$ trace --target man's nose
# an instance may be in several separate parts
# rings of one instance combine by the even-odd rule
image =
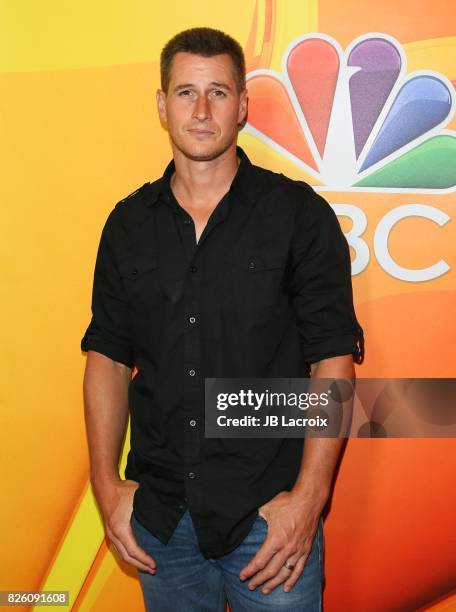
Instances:
[[[202,95],[197,97],[194,108],[193,115],[196,118],[200,120],[210,119],[211,117],[210,105],[209,101],[205,95]]]

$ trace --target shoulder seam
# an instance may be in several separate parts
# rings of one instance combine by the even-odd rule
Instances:
[[[306,182],[302,180],[292,178],[280,172],[277,172],[261,166],[253,165],[255,169],[259,170],[260,172],[268,174],[272,180],[277,180],[281,179],[286,181],[288,184],[296,186],[309,192],[314,193],[315,191],[311,185]]]
[[[288,182],[309,192],[314,193],[315,191],[311,185],[304,181],[299,179],[293,179],[281,173],[281,177],[282,175]]]
[[[150,182],[146,182],[140,187],[128,195],[117,202],[116,206],[124,203],[135,196],[136,195],[143,191],[145,188],[151,184]]]

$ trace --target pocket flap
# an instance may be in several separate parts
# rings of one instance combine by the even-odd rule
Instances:
[[[230,263],[247,271],[252,272],[275,269],[283,267],[285,260],[284,255],[267,253],[255,253],[250,255],[236,256],[227,260]]]
[[[122,278],[126,278],[135,279],[140,277],[144,273],[150,270],[152,270],[158,267],[158,257],[155,255],[145,255],[141,256],[136,256],[119,263],[119,273]]]

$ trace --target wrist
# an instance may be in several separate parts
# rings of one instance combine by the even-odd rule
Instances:
[[[94,489],[100,489],[118,486],[122,481],[118,473],[103,474],[103,473],[90,474],[90,480],[91,484]]]
[[[329,498],[330,488],[329,484],[319,481],[314,481],[308,477],[303,479],[298,479],[294,485],[290,492],[297,501],[315,504],[323,509],[324,506]]]

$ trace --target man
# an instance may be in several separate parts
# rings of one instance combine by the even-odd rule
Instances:
[[[237,144],[237,134],[247,115],[244,56],[238,43],[220,31],[197,27],[178,34],[165,45],[161,57],[161,88],[157,93],[158,113],[169,134],[173,157],[162,178],[137,190],[114,207],[103,228],[95,268],[91,320],[80,346],[88,352],[84,383],[85,413],[90,455],[91,481],[108,536],[124,560],[138,567],[147,610],[225,610],[227,597],[231,610],[320,610],[322,577],[322,516],[341,446],[340,439],[228,439],[204,437],[204,378],[209,377],[307,377],[354,378],[353,360],[362,361],[362,334],[353,309],[348,245],[330,206],[307,185],[253,165]],[[131,445],[124,479],[119,477],[118,462],[129,411],[131,415]],[[139,370],[131,381],[132,368]]]

